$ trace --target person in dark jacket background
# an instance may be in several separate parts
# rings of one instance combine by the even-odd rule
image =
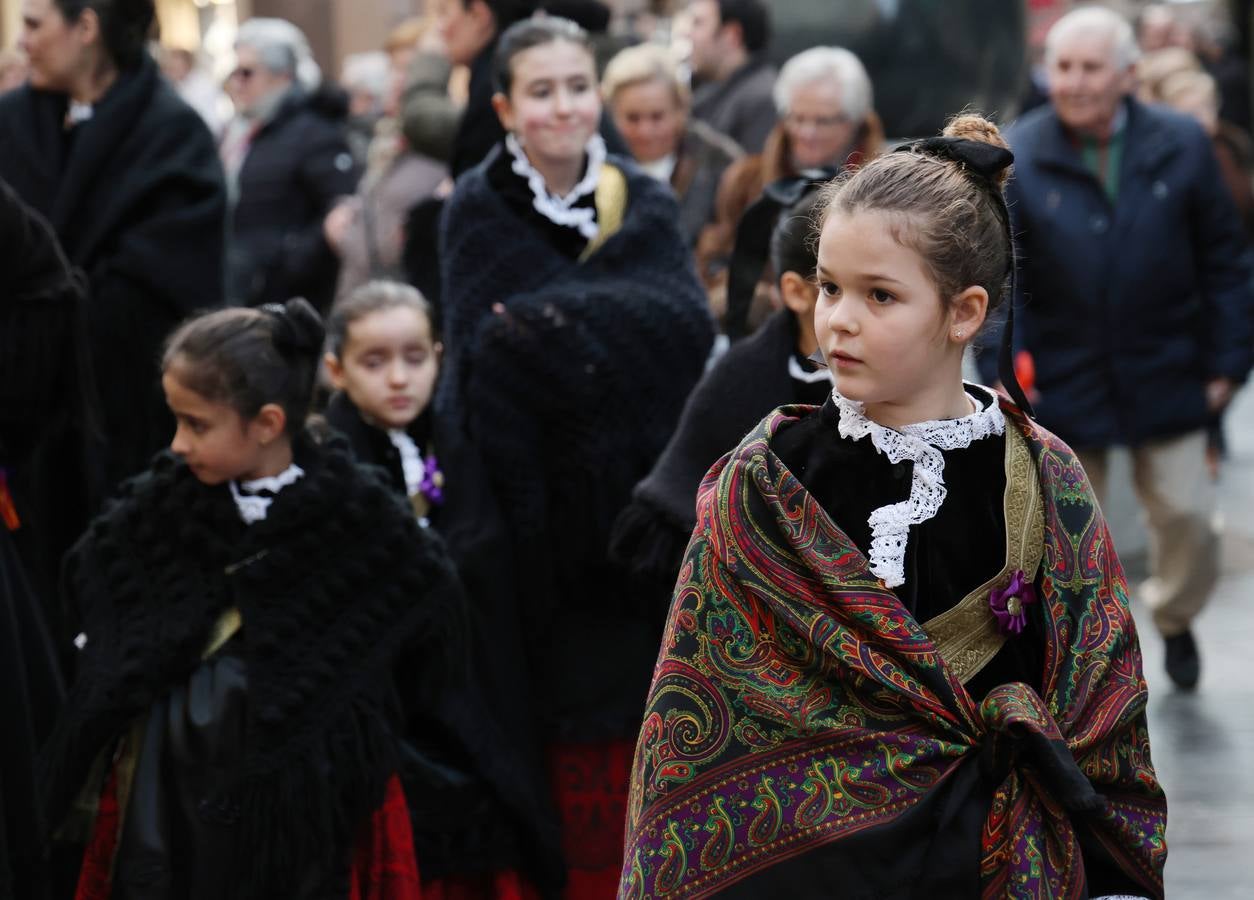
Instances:
[[[32,0],[25,4],[21,45],[31,61],[30,83],[0,98],[0,173],[26,202],[49,219],[71,263],[88,276],[88,334],[93,362],[99,374],[100,421],[107,444],[97,456],[109,485],[140,469],[167,438],[172,423],[162,401],[155,359],[162,337],[189,312],[222,302],[225,195],[222,172],[208,127],[163,78],[144,45],[154,18],[153,0]]]
[[[251,19],[241,26],[236,43],[237,65],[232,77],[238,116],[221,143],[222,156],[232,188],[232,215],[228,297],[237,304],[256,305],[302,296],[322,311],[330,305],[336,282],[338,259],[323,228],[326,215],[338,199],[354,193],[360,173],[347,143],[345,128],[347,107],[344,95],[323,85],[303,34],[291,23],[277,19]]]
[[[776,122],[776,110],[773,98],[776,70],[764,57],[770,35],[770,18],[766,5],[759,0],[694,0],[690,7],[692,18],[692,50],[691,65],[698,84],[694,92],[693,115],[734,140],[749,154],[761,153]]]
[[[0,266],[5,286],[0,295],[0,714],[6,733],[0,744],[0,899],[42,900],[51,896],[40,839],[44,817],[35,787],[37,749],[49,734],[64,693],[46,604],[33,588],[29,537],[41,545],[66,516],[83,484],[83,427],[89,403],[89,375],[85,351],[83,285],[71,268],[46,220],[23,204],[9,186],[0,181]]]
[[[1222,179],[1208,138],[1196,122],[1159,107],[1143,105],[1130,96],[1137,47],[1128,23],[1109,10],[1085,7],[1058,20],[1046,41],[1052,103],[1025,116],[1008,133],[1017,160],[1008,195],[1020,244],[1023,309],[1021,344],[1034,355],[1039,421],[1075,447],[1099,496],[1105,486],[1106,448],[1124,444],[1132,450],[1135,485],[1151,531],[1150,578],[1141,591],[1166,642],[1166,669],[1177,686],[1195,686],[1201,667],[1189,624],[1204,605],[1218,575],[1218,541],[1211,522],[1215,495],[1206,468],[1206,425],[1226,405],[1251,368],[1251,260],[1237,213]]]

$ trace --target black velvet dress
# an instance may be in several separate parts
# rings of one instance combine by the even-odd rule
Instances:
[[[969,447],[943,452],[947,497],[934,517],[910,528],[904,563],[905,582],[893,590],[920,624],[947,611],[1000,570],[1005,558],[1004,468],[1005,438],[996,435],[972,442]],[[910,496],[913,462],[891,463],[868,439],[850,440],[839,437],[840,412],[830,398],[816,414],[779,433],[775,446],[778,456],[866,556],[870,553],[872,534],[868,519],[875,509],[906,500]],[[1038,689],[1042,667],[1040,635],[1033,633],[1034,621],[1030,616],[1022,637],[1006,643],[992,661],[967,684],[973,698],[981,698],[993,687],[1011,681],[1023,681]],[[983,394],[973,394],[982,403],[992,402]]]

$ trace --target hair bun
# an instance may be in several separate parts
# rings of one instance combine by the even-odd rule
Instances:
[[[984,143],[1009,150],[1009,145],[996,124],[980,115],[972,114],[957,115],[949,121],[942,133],[946,137],[952,137]],[[992,179],[998,188],[1003,188],[1011,173],[1011,168],[1007,167]]]
[[[325,327],[321,318],[313,306],[306,300],[300,297],[291,299],[282,304],[266,304],[261,308],[273,317],[275,324],[273,335],[275,346],[282,350],[288,350],[315,356],[321,353],[325,337]]]

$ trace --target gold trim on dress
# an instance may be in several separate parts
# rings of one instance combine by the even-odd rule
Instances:
[[[581,262],[587,260],[621,229],[625,216],[628,198],[627,180],[622,170],[616,166],[607,162],[602,165],[595,193],[595,205],[597,213],[598,235],[587,246],[579,258]]]
[[[964,684],[987,665],[1006,641],[989,606],[990,592],[1008,584],[1016,571],[1023,571],[1029,583],[1035,583],[1044,549],[1044,512],[1038,473],[1025,438],[1012,422],[1008,422],[1005,432],[1005,461],[1006,483],[1004,498],[1006,530],[1006,563],[999,573],[969,594],[953,608],[931,619],[922,626],[933,640],[945,664]]]

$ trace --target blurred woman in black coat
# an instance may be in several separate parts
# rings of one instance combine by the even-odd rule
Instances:
[[[30,83],[0,98],[0,173],[29,205],[49,219],[71,264],[84,272],[88,282],[87,317],[88,341],[98,380],[103,447],[96,457],[109,486],[145,466],[150,455],[164,444],[172,426],[160,392],[156,358],[163,335],[192,311],[221,303],[226,191],[213,140],[202,119],[166,84],[144,46],[154,18],[152,0],[27,0],[21,46],[30,59]],[[86,525],[85,518],[65,525],[73,532]],[[58,553],[47,561],[54,568]]]
[[[323,312],[330,306],[340,265],[331,242],[336,236],[324,231],[324,222],[335,203],[355,192],[360,173],[346,139],[347,95],[324,83],[302,32],[285,19],[259,18],[243,23],[236,41],[237,66],[232,77],[238,116],[222,139],[221,152],[232,196],[228,292],[231,302],[255,306],[302,296]]]
[[[0,181],[0,271],[4,280],[0,296],[0,720],[5,724],[0,757],[0,900],[43,898],[46,880],[37,836],[43,833],[40,799],[35,792],[35,752],[50,732],[63,692],[43,603],[31,587],[29,559],[49,538],[49,529],[65,510],[81,505],[84,484],[82,426],[87,407],[87,380],[81,283],[73,274],[47,222],[23,204],[9,186]]]

